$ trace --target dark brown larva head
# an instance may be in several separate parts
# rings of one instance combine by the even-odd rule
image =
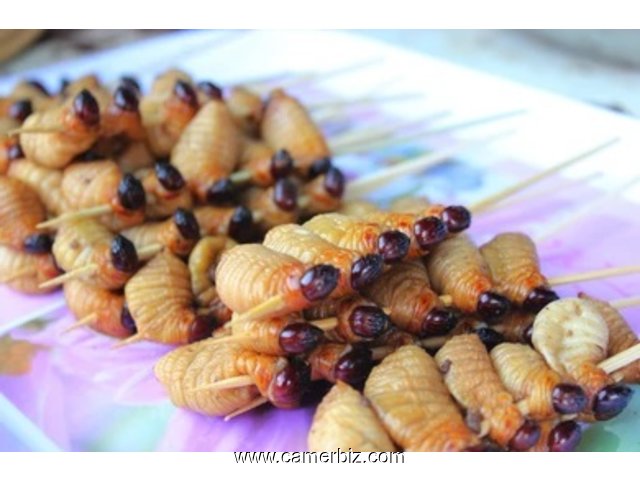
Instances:
[[[418,244],[422,250],[428,250],[438,243],[442,242],[446,238],[448,233],[447,228],[444,223],[438,217],[432,216],[422,218],[414,224],[413,231]]]
[[[335,167],[331,167],[325,175],[324,182],[324,188],[328,194],[335,198],[342,198],[344,192],[346,180],[344,175],[341,170]]]
[[[373,339],[378,337],[384,333],[389,327],[390,323],[390,318],[382,309],[376,306],[359,306],[352,311],[349,317],[349,322],[352,332],[361,337],[367,339]]]
[[[223,96],[223,93],[221,88],[215,84],[209,81],[202,81],[197,84],[197,88],[206,96],[210,99],[215,100],[222,100]]]
[[[14,143],[7,147],[7,153],[6,153],[8,160],[15,160],[20,159],[25,157],[24,153],[20,144],[18,143]]]
[[[382,257],[386,263],[395,263],[401,261],[408,253],[411,241],[407,235],[399,231],[393,230],[382,233],[378,238],[377,243],[377,248],[378,252]]]
[[[373,366],[373,362],[372,355],[370,350],[361,346],[353,346],[351,350],[341,356],[336,363],[334,370],[334,374],[336,381],[341,381],[354,386],[358,386],[362,384],[369,374]]]
[[[494,321],[505,315],[509,310],[511,305],[508,299],[503,296],[493,292],[485,292],[480,295],[477,305],[477,312],[487,321]]]
[[[297,208],[298,202],[298,189],[296,184],[288,178],[283,178],[276,181],[273,191],[273,201],[281,210],[288,211],[293,211]]]
[[[195,109],[199,108],[198,107],[198,101],[196,92],[190,84],[182,80],[177,80],[173,90],[176,97],[189,106]]]
[[[25,82],[38,90],[43,94],[47,96],[49,96],[50,95],[48,91],[41,81],[39,81],[34,79],[30,79]]]
[[[141,86],[138,80],[132,76],[126,75],[120,77],[120,82],[119,80],[120,85],[124,86],[132,90],[138,94],[142,92]]]
[[[65,97],[66,95],[66,91],[71,82],[68,78],[62,78],[60,81],[59,94],[60,96]]]
[[[486,347],[487,351],[491,351],[494,347],[504,342],[505,340],[504,336],[500,333],[492,328],[486,327],[480,327],[475,330],[475,332]]]
[[[614,384],[602,388],[596,395],[593,406],[595,417],[598,421],[602,421],[610,419],[621,413],[628,405],[633,395],[633,391],[628,386],[621,384]]]
[[[256,225],[254,224],[252,212],[247,207],[239,206],[234,211],[229,222],[228,229],[228,235],[233,239],[240,243],[244,243],[250,241],[254,238]]]
[[[540,438],[541,432],[539,425],[534,421],[527,419],[515,434],[509,443],[510,449],[517,451],[525,451],[535,446]]]
[[[559,299],[559,296],[552,290],[546,287],[537,287],[531,291],[523,303],[523,308],[528,311],[533,313],[537,313],[541,310],[548,304]]]
[[[550,452],[571,452],[575,450],[579,444],[582,438],[582,429],[579,424],[572,420],[568,420],[559,423],[552,429],[547,440],[547,445]]]
[[[200,237],[200,227],[194,214],[190,211],[182,208],[177,208],[173,216],[174,222],[178,230],[184,239],[189,240],[198,240]]]
[[[177,168],[168,162],[156,162],[154,168],[157,179],[165,190],[175,192],[180,190],[185,186],[185,182],[183,176]]]
[[[31,100],[25,99],[21,99],[23,100],[18,100],[11,104],[8,111],[8,116],[13,119],[19,122],[23,122],[27,117],[33,113],[33,109]]]
[[[299,282],[301,292],[305,298],[311,302],[318,301],[326,298],[335,288],[339,280],[340,274],[339,270],[330,265],[325,264],[321,264],[312,267],[305,271]]]
[[[24,250],[28,253],[36,254],[40,254],[47,253],[51,252],[52,245],[53,243],[49,235],[42,233],[38,233],[27,236],[23,243]]]
[[[442,214],[442,219],[450,233],[459,233],[469,228],[471,224],[471,212],[466,208],[462,206],[450,206],[445,208]]]
[[[275,179],[283,178],[290,174],[293,170],[294,160],[286,149],[280,149],[274,153],[271,159],[270,168],[271,176]]]
[[[128,173],[123,175],[123,177],[119,184],[117,193],[119,201],[123,208],[133,211],[143,208],[146,204],[146,195],[142,183],[130,173]]]
[[[85,125],[91,127],[99,125],[100,121],[100,111],[99,106],[94,96],[87,90],[85,88],[77,94],[73,101],[73,111],[76,117]]]
[[[563,383],[557,385],[552,391],[552,403],[555,411],[561,414],[576,414],[584,411],[588,404],[588,397],[582,388],[577,385],[571,384]]]
[[[308,176],[310,180],[320,175],[327,173],[332,166],[331,158],[327,157],[320,159],[313,162],[309,169]]]
[[[359,290],[364,288],[369,285],[379,277],[383,273],[384,262],[382,256],[377,254],[373,254],[369,255],[365,255],[354,262],[351,269],[351,285],[354,290]]]
[[[193,343],[211,337],[212,334],[217,325],[216,318],[212,315],[201,314],[196,316],[189,329],[189,343]]]
[[[211,184],[207,190],[207,202],[213,205],[226,204],[234,201],[237,190],[236,186],[230,179],[220,179]]]
[[[294,357],[288,360],[288,364],[276,374],[270,385],[269,399],[277,408],[294,408],[298,406],[302,397],[309,387],[311,382],[311,376],[310,367],[304,362]]]
[[[132,334],[135,334],[137,331],[137,327],[133,318],[126,304],[125,304],[121,311],[121,323],[124,328]]]
[[[285,327],[281,332],[279,336],[279,342],[280,346],[285,353],[295,355],[308,353],[318,346],[324,335],[322,330],[308,323],[301,322],[291,324]]]
[[[434,308],[427,313],[423,320],[421,325],[420,336],[422,337],[444,335],[451,331],[456,326],[458,318],[454,312],[450,310],[442,308]]]
[[[137,112],[139,108],[139,101],[137,91],[121,84],[115,91],[113,95],[113,101],[115,106],[120,110],[128,112]]]
[[[134,244],[124,236],[118,234],[112,240],[110,249],[111,261],[114,267],[118,270],[127,273],[131,273],[135,272],[138,266],[138,256]]]

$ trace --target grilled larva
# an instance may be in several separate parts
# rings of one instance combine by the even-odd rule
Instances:
[[[15,178],[0,175],[0,243],[16,249],[22,249],[31,253],[45,253],[50,250],[51,242],[49,238],[38,230],[36,226],[46,218],[46,211],[37,193],[27,184]]]
[[[262,231],[267,231],[276,226],[290,223],[294,223],[298,220],[300,213],[298,202],[298,187],[294,182],[287,178],[283,178],[276,181],[274,185],[265,189],[257,187],[251,187],[244,192],[241,198],[241,202],[252,212],[256,213],[259,217],[258,225]]]
[[[309,216],[338,210],[342,202],[346,180],[342,171],[334,167],[330,167],[326,172],[317,176],[306,184],[301,186],[301,192],[305,199],[304,211],[305,215]]]
[[[509,310],[509,301],[501,295],[495,293],[495,286],[491,278],[488,266],[478,250],[468,236],[461,234],[450,238],[437,245],[426,259],[426,263],[429,278],[435,290],[440,293],[450,295],[454,305],[464,312],[470,313],[477,312],[485,318],[494,319],[503,315]]]
[[[42,294],[50,292],[54,288],[39,288],[40,284],[55,277],[60,273],[56,266],[52,255],[48,253],[40,254],[31,254],[0,245],[0,283],[6,283],[10,288],[24,293],[35,294]]]
[[[516,406],[514,399],[502,383],[492,364],[489,354],[477,335],[473,334],[465,334],[450,338],[437,353],[435,357],[448,389],[461,406],[467,410],[467,421],[481,437],[488,436],[501,446],[523,451],[535,445],[541,433],[538,425],[525,419]]]
[[[83,90],[74,97],[60,105],[29,116],[22,125],[25,131],[33,130],[32,133],[20,133],[20,144],[27,158],[43,166],[51,168],[63,168],[77,155],[87,150],[97,140],[100,130],[100,116],[98,104],[93,96],[87,91]]]
[[[359,452],[382,451],[397,451],[380,421],[364,397],[359,392],[343,382],[338,382],[323,399],[316,410],[308,437],[308,446],[310,451],[352,451]]]
[[[48,212],[58,215],[67,210],[66,200],[61,190],[62,182],[63,172],[59,170],[43,167],[32,161],[27,159],[20,160],[11,162],[7,175],[16,178],[29,185],[32,189],[36,191],[40,199]]]
[[[481,247],[480,251],[488,265],[498,293],[502,294],[513,303],[533,312],[538,312],[547,304],[558,299],[558,295],[551,290],[546,279],[541,273],[539,261],[535,245],[529,237],[520,233],[503,233],[495,236],[492,240]]]
[[[540,422],[541,432],[540,438],[535,446],[528,451],[537,452],[571,452],[575,450],[579,444],[582,438],[582,429],[580,425],[572,420],[561,421],[555,419]]]
[[[340,381],[356,386],[360,386],[367,377],[373,366],[373,362],[372,355],[370,350],[360,345],[352,345],[328,342],[320,345],[313,350],[309,355],[307,360],[311,368],[311,379],[314,381],[322,379],[332,383]]]
[[[59,103],[59,99],[50,96],[44,87],[40,82],[32,80],[28,80],[26,81],[22,81],[16,84],[10,94],[9,98],[21,101],[29,101],[34,112],[45,110]]]
[[[263,103],[260,96],[241,86],[236,86],[231,88],[226,99],[226,103],[234,120],[240,129],[250,135],[255,136],[259,133],[263,115]]]
[[[185,183],[179,171],[169,163],[158,162],[153,169],[147,168],[136,171],[133,175],[141,182],[146,195],[145,217],[151,219],[163,219],[171,215],[179,208],[190,210],[193,206],[193,199],[189,190],[185,187]]]
[[[499,325],[494,325],[494,328],[501,333],[507,342],[522,343],[526,343],[531,344],[531,336],[533,327],[533,323],[535,319],[535,314],[519,310],[512,310],[505,316]]]
[[[139,102],[137,92],[126,86],[121,85],[116,88],[112,95],[105,91],[106,95],[95,95],[100,106],[101,124],[100,133],[102,137],[109,138],[122,136],[129,140],[136,141],[143,141],[146,137],[146,133],[142,123],[142,118],[139,109]]]
[[[480,441],[465,424],[455,403],[444,384],[436,363],[425,351],[416,346],[404,346],[385,358],[380,365],[374,368],[366,381],[364,393],[395,444],[407,451],[462,451],[475,447]]]
[[[234,207],[223,207],[203,206],[194,208],[194,214],[200,226],[202,236],[211,235],[223,235],[228,236],[239,242],[247,242],[254,238],[256,233],[252,212],[244,206]]]
[[[262,187],[267,187],[273,185],[278,178],[283,178],[290,174],[293,168],[293,160],[289,153],[285,150],[274,151],[262,141],[249,138],[244,138],[242,142],[242,153],[240,159],[240,168],[248,173],[250,182],[255,185]]]
[[[133,173],[143,169],[149,169],[153,167],[155,163],[155,160],[148,147],[144,142],[132,142],[117,156],[116,161],[122,173]]]

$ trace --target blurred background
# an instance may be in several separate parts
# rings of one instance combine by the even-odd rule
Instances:
[[[630,115],[640,116],[640,30],[361,30],[353,30],[353,34],[362,35],[480,70],[501,76]],[[165,33],[159,30],[0,30],[0,74],[19,72],[104,49],[111,48]]]

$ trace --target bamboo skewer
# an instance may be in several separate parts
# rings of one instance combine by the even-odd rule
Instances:
[[[54,227],[66,222],[76,220],[83,218],[88,218],[95,217],[110,213],[112,212],[112,206],[105,204],[76,211],[68,212],[48,220],[37,225],[37,228],[44,229]]]
[[[633,296],[635,297],[630,297],[609,302],[612,307],[617,309],[621,309],[633,307],[640,306],[640,296]]]
[[[228,421],[240,415],[248,412],[255,409],[268,402],[268,398],[260,396],[246,405],[231,413],[224,417],[224,421]]]
[[[94,273],[98,269],[98,265],[94,263],[89,264],[70,271],[56,277],[40,284],[38,288],[48,288],[60,285],[69,280],[88,274]]]
[[[65,334],[82,327],[84,327],[92,323],[97,320],[98,314],[94,312],[78,320],[68,327],[60,333]]]
[[[559,276],[548,279],[549,284],[552,286],[556,286],[587,281],[595,280],[612,277],[636,273],[640,273],[640,265],[633,265],[631,266],[615,267],[596,270],[575,274]]]
[[[639,343],[605,360],[598,365],[599,367],[609,374],[621,369],[634,362],[640,359],[640,343]]]
[[[241,376],[233,377],[218,381],[208,384],[197,387],[191,391],[196,392],[206,390],[220,390],[238,388],[250,386],[254,385],[255,383],[252,378],[248,375],[243,375]]]

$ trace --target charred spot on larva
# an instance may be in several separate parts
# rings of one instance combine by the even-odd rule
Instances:
[[[444,335],[451,331],[456,326],[458,318],[454,312],[450,310],[438,308],[431,309],[424,318],[421,325],[420,336],[425,337],[431,336]]]
[[[579,424],[572,420],[568,420],[559,423],[552,429],[547,440],[547,445],[550,452],[571,452],[575,450],[579,444],[582,438],[582,429]]]
[[[42,233],[37,233],[27,236],[23,243],[24,250],[29,253],[37,254],[50,253],[52,248],[53,243],[49,235]]]
[[[169,191],[179,191],[184,187],[185,183],[183,176],[177,168],[168,162],[157,162],[154,166],[156,176],[162,187]]]
[[[274,203],[281,209],[285,211],[293,211],[296,209],[298,201],[298,189],[295,183],[291,180],[287,178],[283,178],[278,180],[274,185],[273,198]]]
[[[100,122],[100,111],[99,106],[94,96],[87,90],[85,88],[75,96],[73,103],[73,110],[75,115],[81,122],[90,127],[97,126]]]
[[[588,399],[583,389],[577,385],[563,383],[557,385],[552,392],[552,402],[555,412],[562,414],[576,414],[581,412],[588,406]]]
[[[212,315],[201,314],[196,316],[189,328],[189,343],[193,343],[210,337],[217,325],[216,318]]]
[[[228,229],[228,235],[239,243],[244,243],[250,241],[253,237],[255,233],[254,228],[253,216],[251,212],[247,207],[239,206],[234,211],[229,222]]]
[[[449,371],[453,362],[450,359],[446,359],[438,365],[438,368],[441,374],[446,375]]]
[[[408,253],[411,241],[407,235],[399,231],[394,230],[382,233],[378,238],[377,243],[377,248],[378,252],[383,258],[386,263],[393,263],[401,261]]]
[[[375,306],[368,306],[366,305],[357,307],[352,311],[349,317],[349,323],[353,332],[357,335],[364,338],[369,339],[377,338],[389,328],[390,322],[389,316],[381,309]]]
[[[535,446],[540,438],[541,430],[537,423],[529,419],[527,419],[517,431],[509,443],[509,448],[516,451],[525,451]]]
[[[486,327],[480,327],[475,330],[475,332],[486,347],[487,351],[491,351],[494,347],[504,342],[505,340],[504,336],[500,333],[492,328]]]
[[[341,170],[335,167],[331,167],[325,175],[324,183],[324,187],[327,192],[328,193],[335,198],[341,198],[344,192],[345,184],[346,180],[344,175]]]
[[[537,287],[531,291],[523,303],[523,308],[533,313],[537,313],[541,310],[548,304],[559,299],[559,296],[552,290],[546,287]]]
[[[24,153],[20,144],[19,143],[15,143],[7,147],[7,153],[6,153],[8,160],[16,160],[25,157]]]
[[[334,371],[335,379],[349,384],[354,386],[358,386],[362,384],[369,374],[373,366],[372,354],[370,350],[361,346],[354,346],[351,350],[340,357],[337,362]]]
[[[284,178],[292,172],[294,164],[294,160],[286,149],[280,149],[274,153],[271,159],[270,168],[270,173],[274,179]]]
[[[179,207],[175,212],[173,217],[175,224],[183,238],[189,240],[198,240],[200,237],[200,227],[194,214],[190,211]]]
[[[602,388],[596,395],[594,402],[593,409],[595,417],[598,421],[602,421],[610,419],[621,413],[628,405],[633,395],[633,391],[627,386],[623,384],[614,384]]]
[[[327,173],[332,166],[331,158],[327,157],[314,161],[309,168],[308,175],[309,179],[312,179],[320,175]]]
[[[458,233],[468,229],[471,223],[471,212],[466,208],[462,206],[450,206],[445,208],[442,214],[442,219],[450,233]]]
[[[42,93],[47,96],[51,96],[50,95],[48,91],[44,85],[40,81],[33,79],[31,79],[26,81],[27,84],[37,89]]]
[[[351,285],[354,290],[359,290],[364,288],[377,279],[383,273],[384,262],[382,256],[377,254],[371,254],[360,258],[352,264],[351,273]]]
[[[321,300],[327,297],[336,287],[339,279],[340,271],[331,265],[321,264],[312,267],[305,272],[300,279],[300,288],[303,295],[306,299],[312,302]]]
[[[318,346],[324,335],[322,330],[308,323],[301,322],[299,323],[294,323],[285,327],[281,332],[279,336],[279,343],[281,348],[288,354],[302,354],[310,352]]]
[[[120,85],[124,86],[130,89],[131,89],[138,94],[142,93],[141,92],[141,88],[140,84],[137,79],[131,76],[121,76],[120,79]]]
[[[304,362],[294,357],[289,360],[287,365],[276,374],[270,385],[270,399],[275,406],[281,408],[294,408],[298,406],[303,395],[308,389],[311,382],[311,378],[310,367]]]
[[[183,102],[196,110],[198,107],[198,101],[196,92],[190,84],[182,80],[177,80],[173,90],[176,96]]]
[[[493,292],[485,292],[480,295],[477,305],[477,312],[487,321],[491,320],[492,321],[496,320],[505,315],[510,310],[510,302],[503,296]]]
[[[123,327],[132,334],[137,333],[137,327],[133,318],[126,304],[125,304],[121,311],[121,315],[120,319]]]
[[[416,238],[417,242],[421,249],[428,250],[436,244],[441,242],[447,237],[447,228],[443,221],[432,215],[431,217],[425,217],[419,220],[414,224],[413,231]]]
[[[212,205],[229,203],[233,201],[237,190],[235,185],[230,179],[221,179],[214,182],[207,190],[207,202]]]
[[[112,264],[118,270],[127,273],[132,273],[138,268],[138,257],[137,252],[133,243],[125,237],[119,234],[112,239],[110,251]]]
[[[146,203],[146,195],[142,183],[131,174],[127,173],[123,177],[119,184],[117,193],[120,204],[127,210],[137,210],[143,208]]]
[[[139,100],[136,91],[128,87],[121,85],[115,91],[113,97],[114,105],[119,109],[124,111],[133,112],[137,112],[139,105]]]
[[[23,122],[27,117],[33,113],[33,109],[31,100],[26,99],[21,99],[23,100],[18,100],[11,104],[8,111],[8,116],[16,121]]]
[[[223,96],[223,93],[221,88],[215,84],[209,81],[200,81],[197,85],[198,90],[199,90],[206,96],[210,99],[215,100],[222,100]]]

